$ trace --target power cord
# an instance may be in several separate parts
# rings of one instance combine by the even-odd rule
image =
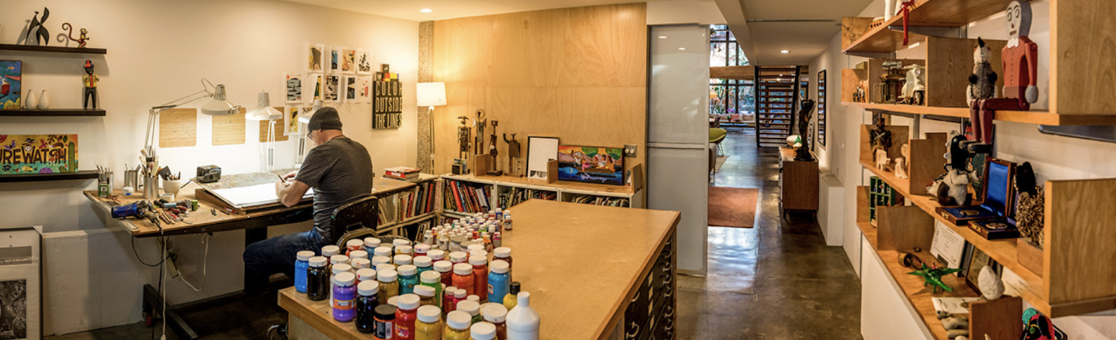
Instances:
[[[201,292],[204,288],[207,276],[207,260],[209,244],[210,244],[209,239],[212,234],[205,234],[202,241],[205,245],[205,250],[203,258],[203,278],[201,282],[201,288],[197,288],[193,285],[186,279],[184,274],[179,269],[179,278],[189,287],[196,292]]]

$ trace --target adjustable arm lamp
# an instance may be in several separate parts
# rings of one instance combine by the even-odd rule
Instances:
[[[434,151],[434,129],[433,114],[435,106],[443,106],[447,104],[444,82],[430,82],[426,83],[417,83],[417,106],[428,106],[430,117],[431,152],[430,156],[431,162],[431,171],[435,171],[433,169],[435,156]]]
[[[277,119],[281,119],[283,117],[281,112],[270,106],[269,93],[262,91],[258,95],[257,107],[248,112],[245,118],[248,120],[258,121],[269,120],[267,135],[267,154],[266,171],[270,171],[274,170],[274,157],[275,139],[274,128]]]
[[[295,160],[296,168],[299,168],[305,157],[307,151],[306,146],[306,142],[309,131],[307,131],[309,121],[312,116],[317,111],[322,108],[322,99],[314,99],[313,102],[312,107],[309,113],[304,115],[300,113],[298,117],[298,123],[300,127],[298,152]]]
[[[220,84],[215,86],[205,78],[201,78],[201,82],[203,86],[202,90],[164,104],[159,106],[155,106],[150,109],[149,113],[145,143],[145,151],[150,155],[154,155],[153,145],[155,136],[156,118],[163,111],[177,107],[193,101],[205,98],[214,98],[201,107],[201,112],[207,115],[216,116],[231,115],[239,112],[240,106],[233,104],[226,100],[226,91],[224,85]],[[212,92],[209,88],[213,88]]]

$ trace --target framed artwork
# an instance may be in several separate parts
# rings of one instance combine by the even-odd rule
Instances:
[[[372,91],[373,78],[370,76],[360,76],[356,77],[357,81],[357,101],[361,103],[370,103],[372,98],[371,89]]]
[[[547,163],[552,160],[558,160],[559,138],[555,137],[533,136],[528,136],[527,169],[527,178],[542,179],[544,180],[548,178],[548,170]]]
[[[309,74],[308,77],[309,82],[307,84],[304,88],[309,93],[303,96],[311,101],[311,102],[316,99],[323,99],[324,81],[324,76],[321,74]]]
[[[345,76],[344,79],[344,85],[343,87],[344,91],[343,95],[344,101],[350,103],[354,103],[358,102],[358,91],[359,87],[358,82],[358,78],[355,76]]]
[[[21,96],[22,88],[21,84],[22,62],[17,60],[0,60],[0,105],[7,110],[13,110],[20,109],[21,103]]]
[[[372,66],[371,62],[372,58],[372,51],[365,49],[358,49],[356,57],[356,68],[357,74],[362,75],[372,75]]]
[[[78,172],[78,134],[60,134],[58,135],[0,135],[0,175],[27,174],[71,173]]]
[[[342,48],[342,57],[341,72],[344,74],[356,74],[357,70],[356,60],[357,56],[357,50],[349,48]]]
[[[303,76],[300,74],[287,73],[285,83],[286,91],[286,103],[290,104],[303,102]]]
[[[284,108],[284,135],[289,136],[298,136],[300,132],[298,118],[301,111],[301,106],[288,106]]]
[[[343,60],[342,59],[343,52],[342,47],[338,46],[331,46],[329,55],[328,60],[328,73],[333,73],[333,74],[341,72],[341,68]]]
[[[322,94],[322,100],[328,102],[336,102],[340,100],[340,88],[341,84],[340,79],[341,76],[335,74],[331,74],[324,77],[324,86]]]
[[[322,73],[326,68],[326,54],[325,45],[321,44],[312,44],[308,46],[306,64],[308,73]]]
[[[402,93],[403,89],[402,83],[397,81],[377,81],[373,82],[372,97],[373,129],[391,129],[400,128],[402,121],[403,99]]]
[[[826,146],[826,139],[827,135],[826,131],[827,123],[827,73],[825,69],[818,72],[817,89],[817,130],[817,145],[823,148]]]
[[[41,280],[41,234],[37,227],[32,228],[8,229],[0,232],[0,339],[42,339]]]
[[[558,159],[559,163],[558,174],[558,180],[589,183],[615,185],[624,185],[623,177],[624,169],[622,148],[613,148],[589,146],[575,146],[563,145],[558,147]]]

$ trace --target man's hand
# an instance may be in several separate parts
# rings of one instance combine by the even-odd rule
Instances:
[[[276,181],[276,193],[280,203],[288,207],[294,206],[301,201],[303,196],[310,188],[307,184],[296,180],[292,181]]]
[[[294,171],[282,176],[282,178],[284,181],[288,181],[295,177],[297,175],[297,171]]]

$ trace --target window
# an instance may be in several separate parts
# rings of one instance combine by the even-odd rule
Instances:
[[[710,114],[732,114],[743,113],[754,114],[755,108],[754,85],[752,81],[728,79],[710,79]],[[737,66],[748,66],[749,62],[737,43],[735,37],[726,25],[710,25],[710,67]]]

